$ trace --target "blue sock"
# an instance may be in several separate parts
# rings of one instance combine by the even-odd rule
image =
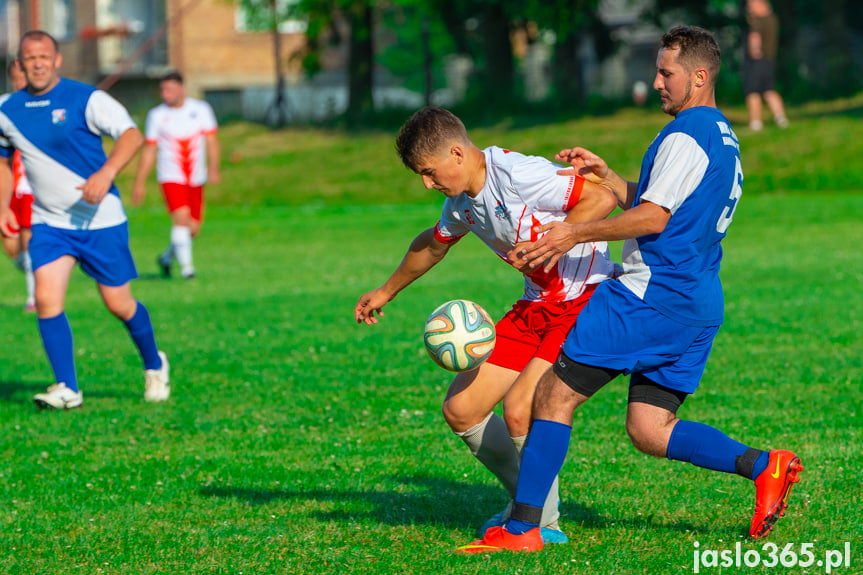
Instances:
[[[158,354],[158,349],[155,338],[154,331],[149,313],[147,309],[141,302],[137,302],[137,306],[136,311],[132,318],[124,322],[143,360],[145,369],[160,369],[162,365],[162,361]]]
[[[524,448],[516,492],[513,518],[505,525],[508,532],[515,534],[520,534],[539,526],[539,519],[523,517],[517,509],[522,506],[538,509],[540,514],[555,478],[562,467],[567,453],[572,429],[571,426],[548,420],[533,420],[527,444]]]
[[[707,425],[695,422],[680,420],[673,429],[667,449],[667,459],[688,462],[703,468],[730,473],[737,473],[752,479],[766,468],[769,457],[768,453],[755,450],[730,438],[720,431]]]
[[[64,311],[58,315],[50,318],[38,318],[38,326],[41,338],[55,377],[55,381],[65,383],[67,388],[77,392],[78,388],[74,357],[74,344],[70,325]]]

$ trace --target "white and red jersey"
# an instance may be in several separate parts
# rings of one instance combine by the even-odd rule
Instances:
[[[561,167],[544,158],[524,155],[495,147],[483,150],[486,160],[486,181],[480,193],[474,199],[465,193],[445,200],[441,218],[435,227],[435,238],[442,243],[452,243],[470,232],[474,233],[500,257],[508,262],[506,255],[518,242],[536,241],[540,237],[532,231],[532,227],[554,221],[562,221],[579,200],[584,180],[576,176],[567,177],[556,174]],[[541,267],[529,275],[524,276],[524,299],[530,301],[555,302],[572,300],[584,293],[586,287],[612,277],[614,270],[605,241],[577,245],[561,257],[553,269],[546,273]]]
[[[207,181],[206,136],[216,133],[218,129],[217,122],[211,106],[205,101],[185,97],[182,106],[175,108],[162,103],[147,114],[145,137],[147,145],[157,145],[156,177],[159,183],[176,183],[194,186],[201,186]]]
[[[13,156],[13,193],[17,196],[32,195],[32,189],[26,175],[20,152],[16,150]]]

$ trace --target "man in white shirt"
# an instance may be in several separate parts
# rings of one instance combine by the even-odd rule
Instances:
[[[154,165],[172,221],[169,247],[157,259],[163,275],[169,277],[173,258],[180,264],[182,277],[190,279],[195,276],[192,254],[192,241],[199,233],[203,217],[203,187],[206,182],[218,183],[220,179],[220,147],[217,135],[218,127],[212,108],[207,102],[186,96],[182,76],[177,72],[171,72],[160,80],[160,93],[163,103],[148,112],[145,131],[145,140],[132,193],[132,205],[140,205],[146,194],[145,182]]]

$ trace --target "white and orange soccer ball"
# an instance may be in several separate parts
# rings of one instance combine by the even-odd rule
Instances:
[[[490,356],[494,348],[496,337],[494,324],[488,313],[480,306],[472,301],[457,299],[442,304],[430,314],[425,324],[424,337],[425,346],[432,359],[440,366],[450,371],[459,372],[469,371],[477,368]]]

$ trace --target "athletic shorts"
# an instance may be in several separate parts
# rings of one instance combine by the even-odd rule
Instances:
[[[33,195],[28,193],[24,194],[12,193],[10,200],[10,208],[16,218],[19,228],[23,228],[27,229],[31,227]]]
[[[29,249],[33,270],[52,262],[65,255],[71,255],[77,259],[83,271],[101,285],[112,287],[122,286],[138,276],[129,246],[128,221],[116,226],[92,230],[70,230],[52,227],[45,224],[32,225],[32,238],[29,244]]]
[[[744,76],[743,80],[744,92],[746,95],[754,93],[763,93],[774,89],[775,75],[775,62],[765,58],[756,60],[746,59],[744,67]]]
[[[595,289],[595,285],[590,285],[578,299],[562,302],[533,302],[525,300],[519,300],[496,325],[496,341],[494,350],[488,360],[491,364],[521,372],[532,358],[537,357],[552,363],[557,358],[562,343]]]
[[[162,182],[161,187],[168,209],[168,211],[172,213],[181,208],[187,207],[190,211],[191,218],[198,222],[202,221],[203,213],[203,186],[192,186],[184,184],[167,182]]]
[[[563,353],[572,360],[588,365],[620,370],[626,373],[639,373],[661,386],[691,394],[698,386],[719,326],[697,327],[685,325],[670,319],[650,307],[618,281],[605,281],[599,286],[563,345]]]

